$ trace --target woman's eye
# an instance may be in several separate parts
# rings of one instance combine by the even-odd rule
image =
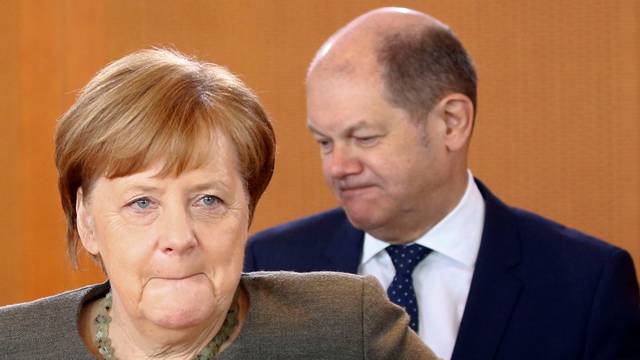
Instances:
[[[150,207],[151,206],[151,202],[150,199],[146,198],[139,198],[141,199],[136,199],[132,204],[141,209],[146,209]]]
[[[204,195],[199,199],[198,203],[199,203],[205,206],[210,207],[217,205],[217,204],[222,202],[221,199],[213,195]]]
[[[150,198],[146,197],[142,197],[134,200],[130,202],[127,206],[136,211],[150,210],[151,209],[155,207],[154,203]]]

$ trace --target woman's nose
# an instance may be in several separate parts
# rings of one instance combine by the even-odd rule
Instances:
[[[193,223],[189,214],[184,208],[175,206],[175,208],[165,212],[163,221],[165,222],[165,230],[161,237],[160,244],[161,250],[166,254],[174,254],[178,255],[188,252],[197,246],[197,239],[193,227]]]

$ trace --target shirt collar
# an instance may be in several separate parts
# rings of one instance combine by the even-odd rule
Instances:
[[[464,265],[470,269],[474,268],[481,240],[484,222],[485,208],[484,200],[473,178],[472,172],[468,169],[468,183],[464,195],[454,209],[450,212],[433,227],[414,242],[429,248]],[[385,249],[389,244],[365,232],[362,261],[362,265]]]

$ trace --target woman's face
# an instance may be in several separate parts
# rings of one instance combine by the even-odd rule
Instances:
[[[157,177],[164,161],[159,161],[144,171],[115,179],[99,178],[88,195],[79,192],[77,208],[78,212],[78,229],[83,246],[91,253],[100,256],[112,286],[114,319],[118,310],[134,321],[149,321],[158,326],[175,329],[192,327],[225,313],[232,299],[239,280],[248,228],[248,198],[240,175],[237,170],[235,153],[229,141],[224,136],[215,136],[207,162],[199,168],[185,171],[178,176]]]

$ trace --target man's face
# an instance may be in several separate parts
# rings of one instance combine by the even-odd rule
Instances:
[[[442,136],[435,135],[442,133],[439,122],[431,115],[425,119],[413,119],[403,110],[389,104],[383,97],[383,85],[377,76],[370,76],[311,74],[307,84],[307,99],[308,125],[320,148],[323,173],[326,181],[345,210],[350,221],[354,226],[390,242],[409,241],[414,239],[399,239],[396,235],[408,230],[402,227],[412,227],[429,221],[442,195],[447,178],[446,156]]]

